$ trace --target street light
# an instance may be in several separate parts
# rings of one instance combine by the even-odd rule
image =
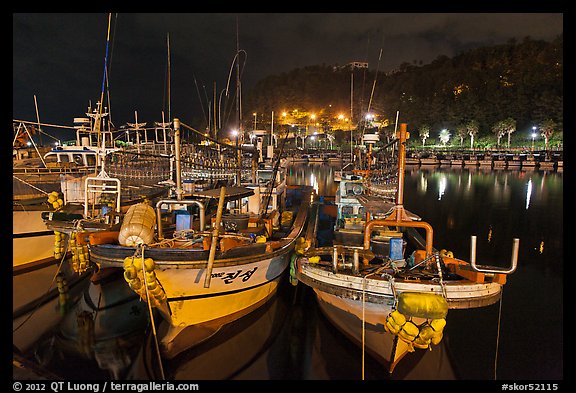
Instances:
[[[532,151],[534,151],[534,142],[537,135],[536,131],[537,127],[535,126],[533,126],[532,129],[533,131],[531,135],[532,137]]]
[[[254,119],[254,128],[252,129],[256,130],[257,118],[257,113],[255,113],[257,112],[253,113]]]

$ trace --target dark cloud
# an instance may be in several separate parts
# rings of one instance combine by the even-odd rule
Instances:
[[[237,45],[247,54],[240,59],[245,65],[243,77],[244,90],[262,78],[303,66],[319,64],[345,64],[354,60],[368,61],[372,69],[376,69],[380,49],[382,53],[379,69],[385,71],[398,67],[403,61],[428,63],[440,55],[453,56],[463,50],[479,46],[503,43],[512,38],[520,40],[527,36],[536,39],[550,40],[563,32],[563,14],[554,13],[273,13],[232,14],[228,13],[172,14],[144,13],[115,15],[109,49],[110,67],[110,90],[113,118],[117,126],[134,119],[134,111],[138,111],[140,121],[161,121],[161,111],[167,109],[167,66],[168,34],[171,54],[170,81],[172,115],[187,119],[191,113],[198,113],[205,101],[219,95],[226,86]],[[65,14],[13,14],[13,118],[35,120],[34,95],[37,96],[41,121],[69,125],[74,117],[82,116],[90,100],[94,104],[101,94],[108,22],[108,13]]]

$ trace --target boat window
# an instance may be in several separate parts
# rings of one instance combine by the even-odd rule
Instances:
[[[73,154],[73,160],[76,165],[80,165],[82,166],[84,165],[83,158],[81,154]]]
[[[271,171],[266,170],[264,171],[258,171],[258,182],[261,183],[265,183],[271,180],[272,178],[273,172]]]
[[[48,154],[44,156],[44,160],[46,164],[51,163],[56,163],[58,160],[56,155],[54,154]]]
[[[65,163],[70,162],[70,159],[67,153],[63,153],[65,154],[58,154],[59,160],[59,162],[63,162]]]
[[[352,215],[353,213],[353,207],[350,205],[344,205],[342,208],[342,215]]]
[[[355,183],[350,183],[346,184],[346,195],[358,195],[362,194],[363,188],[361,184]]]
[[[96,158],[95,154],[90,154],[86,155],[86,162],[88,166],[95,166],[96,164]]]

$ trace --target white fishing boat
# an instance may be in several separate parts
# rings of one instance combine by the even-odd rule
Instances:
[[[71,255],[61,250],[62,238],[46,227],[42,214],[46,212],[53,212],[62,208],[64,204],[61,191],[62,178],[79,179],[95,171],[97,151],[85,146],[78,145],[66,148],[58,146],[50,151],[42,154],[34,143],[30,129],[33,123],[24,121],[14,121],[15,141],[22,135],[26,135],[35,149],[36,157],[16,158],[13,164],[13,237],[12,248],[13,256],[13,340],[15,348],[22,352],[26,351],[40,336],[58,323],[66,310],[80,295],[87,284],[87,274],[76,275],[66,259]]]
[[[90,245],[90,261],[101,268],[110,267],[123,268],[127,284],[161,314],[165,321],[158,329],[161,350],[169,359],[190,346],[190,337],[197,337],[196,342],[200,342],[217,332],[223,325],[238,319],[263,305],[275,294],[277,286],[284,275],[306,222],[313,189],[308,186],[288,186],[282,181],[276,185],[278,178],[270,169],[262,170],[258,183],[231,187],[225,187],[185,194],[181,188],[179,158],[176,162],[176,197],[158,200],[155,205],[140,203],[127,211],[119,231],[114,232],[116,239],[106,244]],[[180,122],[175,118],[175,144],[178,158],[180,140]]]
[[[432,226],[416,215],[404,209],[403,202],[406,126],[402,124],[399,137],[398,186],[395,204],[378,196],[361,194],[357,195],[357,203],[364,208],[365,221],[357,231],[362,240],[360,245],[341,244],[330,247],[314,247],[315,238],[313,229],[309,229],[306,237],[311,247],[300,257],[296,259],[296,278],[314,290],[321,310],[331,322],[367,352],[383,363],[391,374],[401,359],[411,352],[425,350],[425,357],[434,357],[442,344],[443,332],[450,309],[466,309],[486,306],[499,301],[506,277],[516,269],[519,240],[514,238],[511,266],[481,266],[476,264],[476,237],[471,237],[471,260],[466,261],[456,257],[450,251],[434,249]],[[316,218],[311,214],[311,223]]]

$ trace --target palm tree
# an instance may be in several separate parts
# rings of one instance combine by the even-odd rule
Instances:
[[[430,126],[426,124],[423,125],[419,127],[419,135],[422,140],[423,144],[423,146],[425,145],[425,141],[429,136],[430,130]]]
[[[502,121],[504,130],[508,135],[507,147],[510,148],[510,144],[511,134],[512,133],[516,131],[516,121],[509,117]]]
[[[439,138],[441,142],[445,147],[451,137],[450,132],[446,129],[442,129],[439,134]]]
[[[462,147],[464,137],[468,134],[467,129],[465,124],[461,124],[456,127],[456,131],[457,135],[460,139],[460,144]]]
[[[508,133],[508,149],[510,146],[510,137],[511,133],[515,131],[516,121],[511,118],[507,118],[507,119],[499,121],[492,127],[492,132],[496,135],[497,139],[497,144],[499,148],[500,144],[500,141],[504,134]]]
[[[479,125],[478,121],[474,120],[470,120],[465,126],[468,134],[471,138],[471,149],[473,149],[474,136],[478,133],[479,129]]]
[[[556,128],[556,124],[553,120],[549,119],[545,120],[545,122],[544,120],[540,126],[541,134],[545,139],[545,149],[548,150],[548,144],[549,138],[553,135],[554,131],[554,128]]]

